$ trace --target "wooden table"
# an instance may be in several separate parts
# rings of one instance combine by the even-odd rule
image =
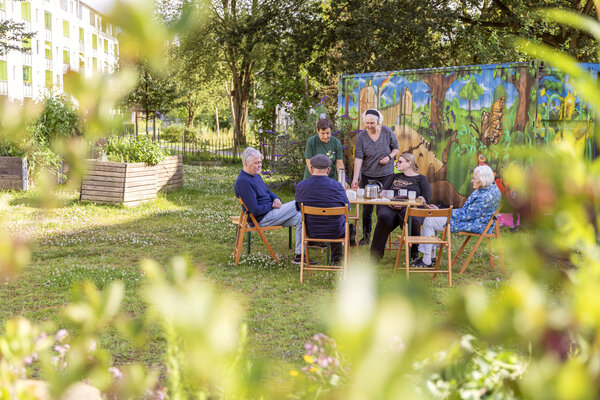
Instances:
[[[356,199],[352,200],[349,199],[351,205],[355,205],[355,209],[353,214],[349,214],[349,219],[354,220],[356,229],[356,249],[357,255],[359,252],[359,247],[358,243],[360,214],[360,205],[363,204],[377,205],[392,206],[421,206],[423,203],[422,199],[408,200],[390,199],[392,200],[382,200],[381,198],[375,199],[367,199],[363,197],[357,197]]]

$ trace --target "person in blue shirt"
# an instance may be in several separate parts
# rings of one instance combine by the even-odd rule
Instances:
[[[469,196],[463,207],[457,209],[453,209],[450,221],[450,231],[455,232],[464,231],[476,233],[482,233],[485,227],[499,206],[501,199],[501,194],[494,181],[494,174],[491,168],[486,165],[482,165],[475,168],[473,172],[473,176],[471,181],[475,190]],[[424,219],[421,236],[432,236],[437,232],[443,231],[446,221],[446,217],[428,217]],[[433,257],[434,245],[430,244],[419,244],[419,252],[423,253],[423,257],[414,262],[412,266],[419,267],[427,267],[431,266]],[[426,208],[438,208],[434,205],[426,205]]]
[[[295,196],[296,208],[300,211],[300,204],[316,207],[332,207],[349,206],[349,202],[344,188],[341,183],[328,177],[331,167],[331,158],[323,154],[318,154],[310,159],[310,168],[311,176],[307,179],[297,184]],[[308,237],[314,238],[333,239],[342,238],[345,234],[345,218],[343,215],[337,216],[319,216],[307,215],[305,223]],[[332,261],[334,265],[339,265],[342,255],[342,247],[341,243],[331,243],[332,257]]]
[[[243,151],[241,156],[243,164],[243,168],[237,178],[234,187],[236,196],[241,198],[248,209],[255,217],[259,224],[264,227],[281,225],[282,226],[296,226],[295,249],[295,257],[292,262],[296,264],[300,264],[300,260],[302,245],[302,220],[301,213],[296,209],[294,200],[282,205],[281,199],[268,189],[261,176],[263,154],[250,146]]]

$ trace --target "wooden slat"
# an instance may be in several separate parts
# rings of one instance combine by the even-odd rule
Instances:
[[[98,201],[96,200],[111,202],[118,203],[122,202],[122,197],[118,197],[102,195],[90,194],[82,194],[81,199],[82,200],[89,200]]]
[[[88,182],[111,182],[116,184],[117,183],[123,184],[126,178],[122,177],[111,177],[99,176],[95,176],[89,177],[88,175],[83,181],[87,183]]]
[[[105,167],[116,167],[125,168],[126,164],[127,163],[117,162],[102,161],[94,160],[87,160],[88,165],[91,169],[92,166]]]
[[[91,177],[95,176],[116,177],[124,177],[125,175],[125,171],[117,171],[97,170],[93,170],[88,173],[87,176],[91,176]]]
[[[95,191],[95,190],[111,192],[118,192],[122,193],[123,191],[123,187],[121,186],[107,186],[93,185],[89,185],[84,182],[81,189],[83,191]]]
[[[96,163],[98,164],[88,165],[88,171],[96,171],[117,172],[124,172],[126,168],[125,167],[126,164],[116,165],[104,165],[101,163]]]

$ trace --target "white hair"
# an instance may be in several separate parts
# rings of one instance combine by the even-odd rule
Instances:
[[[384,116],[383,115],[379,110],[375,109],[367,109],[362,115],[362,119],[364,123],[368,111],[373,111],[377,112],[379,116],[378,117],[377,123],[378,125],[382,125],[384,120]],[[371,115],[370,113],[369,115]]]
[[[482,187],[488,187],[494,183],[494,174],[492,169],[487,165],[480,165],[474,169],[474,173],[477,173],[478,178],[482,185]]]
[[[241,154],[242,161],[245,165],[251,158],[258,157],[263,158],[263,156],[261,152],[252,147],[247,147]]]

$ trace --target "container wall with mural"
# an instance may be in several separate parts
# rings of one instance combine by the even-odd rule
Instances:
[[[505,195],[509,194],[501,175],[502,167],[511,161],[509,149],[514,146],[531,147],[546,144],[566,138],[585,142],[588,156],[593,157],[597,152],[593,145],[592,134],[593,115],[569,83],[568,76],[548,67],[541,60],[526,63],[513,63],[342,75],[339,80],[338,115],[350,121],[351,133],[346,155],[352,165],[354,144],[359,130],[365,128],[361,116],[368,108],[377,108],[384,116],[384,125],[391,127],[398,139],[401,152],[412,152],[416,157],[420,172],[427,176],[433,189],[433,202],[460,207],[472,190],[470,183],[472,168],[486,163],[496,172],[496,182]],[[600,69],[600,64],[583,64],[595,76]]]

